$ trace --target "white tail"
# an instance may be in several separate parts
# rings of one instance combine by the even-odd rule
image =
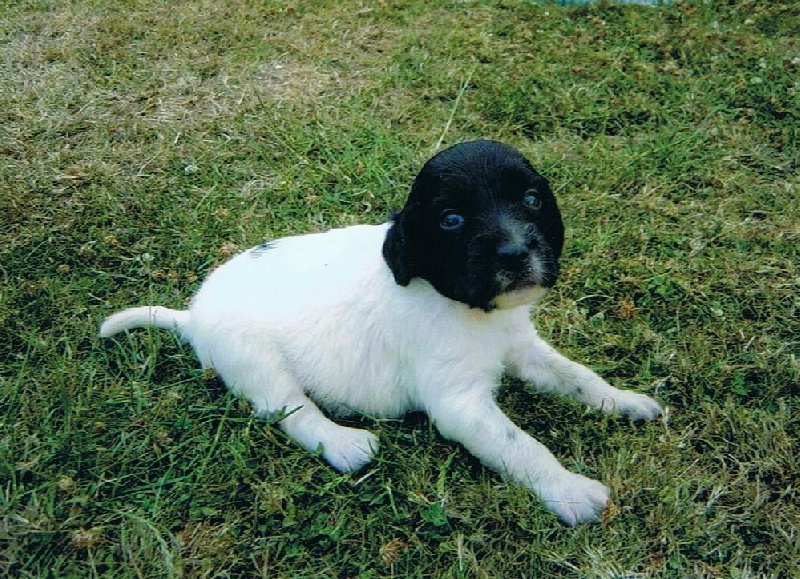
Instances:
[[[151,326],[178,332],[183,334],[190,319],[190,312],[175,310],[160,306],[144,306],[127,309],[112,315],[105,319],[100,328],[100,337],[109,337],[122,331],[138,327]]]

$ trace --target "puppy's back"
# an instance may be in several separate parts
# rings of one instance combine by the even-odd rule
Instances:
[[[388,226],[384,224],[375,226],[361,225],[332,230],[322,233],[283,238],[248,250],[221,266],[210,275],[197,294],[191,308],[200,318],[234,316],[244,316],[252,320],[283,322],[290,323],[313,312],[350,299],[353,294],[364,290],[381,267],[388,271],[382,259],[381,248]]]

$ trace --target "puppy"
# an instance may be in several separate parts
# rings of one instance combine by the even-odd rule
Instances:
[[[406,205],[388,224],[353,226],[321,233],[284,238],[247,250],[211,273],[186,312],[153,305],[128,309],[106,318],[99,332],[102,337],[142,325],[174,330],[191,344],[204,367],[214,369],[234,394],[247,398],[259,415],[283,416],[279,428],[308,451],[318,451],[338,471],[356,471],[368,463],[378,450],[378,438],[366,430],[340,426],[328,417],[360,413],[376,417],[399,417],[410,411],[425,411],[444,438],[460,442],[484,464],[533,491],[568,526],[599,518],[611,494],[603,484],[565,469],[543,445],[513,423],[493,399],[502,372],[528,382],[541,391],[567,395],[604,411],[646,420],[660,416],[662,407],[646,395],[615,389],[586,367],[566,359],[539,337],[529,318],[530,307],[543,298],[556,281],[564,231],[560,213],[547,181],[512,147],[490,140],[458,144],[429,159],[414,181]]]

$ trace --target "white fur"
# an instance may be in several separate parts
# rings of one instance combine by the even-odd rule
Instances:
[[[143,324],[176,330],[191,343],[204,367],[214,368],[233,392],[250,400],[258,414],[288,413],[279,426],[310,452],[321,448],[323,456],[339,471],[357,470],[369,462],[378,448],[378,439],[368,431],[340,426],[319,410],[320,406],[333,416],[360,413],[376,417],[399,417],[411,410],[425,411],[444,437],[460,442],[484,464],[534,491],[554,513],[569,525],[598,518],[609,498],[609,490],[599,482],[567,471],[545,447],[510,421],[498,407],[493,396],[502,371],[530,382],[540,390],[570,395],[589,405],[637,419],[654,419],[662,411],[658,403],[646,396],[613,388],[587,368],[562,357],[539,337],[529,319],[529,306],[547,292],[538,287],[513,291],[494,300],[498,308],[488,313],[441,296],[429,283],[416,277],[405,287],[398,285],[380,253],[388,225],[354,226],[325,233],[285,238],[243,253],[211,273],[187,312],[158,307],[132,308],[109,317],[100,328],[102,337]]]

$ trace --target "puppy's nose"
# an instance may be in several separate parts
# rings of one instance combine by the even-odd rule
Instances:
[[[522,268],[527,262],[529,254],[529,248],[523,244],[508,242],[500,245],[497,251],[499,261],[502,266],[514,269]]]

